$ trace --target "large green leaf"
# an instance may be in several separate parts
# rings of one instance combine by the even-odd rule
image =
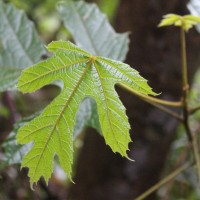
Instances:
[[[95,4],[90,4],[83,1],[77,1],[68,0],[65,2],[59,3],[58,10],[60,14],[65,26],[70,32],[76,43],[76,44],[95,55],[108,57],[115,60],[124,61],[128,51],[129,38],[127,33],[119,34],[114,31],[112,27],[107,20],[105,15],[100,12],[98,8]],[[80,106],[80,110],[77,114],[77,120],[74,132],[75,136],[81,132],[83,128],[88,126],[92,127],[96,129],[100,132],[100,128],[98,115],[95,102],[91,98],[87,98]],[[101,2],[103,6],[106,2]],[[113,5],[118,3],[116,1]]]
[[[119,99],[114,87],[116,83],[124,84],[129,87],[143,94],[154,94],[151,89],[147,84],[146,80],[141,77],[136,70],[132,69],[127,64],[102,57],[96,57],[69,42],[57,41],[48,45],[48,50],[54,53],[54,56],[29,68],[25,69],[19,79],[18,88],[23,92],[32,92],[55,80],[62,80],[64,84],[64,88],[58,97],[49,105],[45,108],[41,115],[19,129],[17,136],[18,143],[25,144],[33,141],[34,145],[30,152],[23,158],[22,167],[29,167],[29,173],[31,186],[38,181],[41,176],[48,182],[53,169],[53,160],[55,153],[58,155],[61,166],[71,179],[71,166],[73,158],[73,133],[76,117],[76,113],[82,100],[89,96],[95,99],[97,105],[101,129],[106,142],[114,152],[118,152],[123,156],[127,157],[128,144],[131,140],[129,134],[130,127],[125,112],[125,108]]]
[[[37,35],[33,24],[26,16],[23,11],[18,10],[11,4],[6,4],[0,1],[0,72],[1,70],[0,77],[0,91],[2,91],[13,88],[17,81],[22,69],[39,61],[42,55],[45,51],[43,46]]]

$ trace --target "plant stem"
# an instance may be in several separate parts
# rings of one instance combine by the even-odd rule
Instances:
[[[190,116],[191,115],[200,110],[200,106],[196,106],[198,107],[190,108],[188,112],[189,112]]]
[[[199,153],[198,142],[197,137],[193,137],[192,143],[194,154],[197,167],[198,178],[200,182],[200,160]]]
[[[191,164],[187,163],[178,168],[173,172],[163,179],[156,184],[152,187],[150,188],[142,194],[135,199],[136,200],[142,200],[144,199],[154,192],[169,181],[176,177],[179,174],[191,166]]]
[[[185,127],[187,136],[188,136],[188,140],[191,142],[195,159],[197,166],[197,171],[199,182],[200,180],[200,160],[198,146],[196,138],[192,132],[189,123],[189,118],[188,99],[188,94],[189,90],[188,79],[187,66],[186,47],[185,33],[184,26],[184,22],[182,19],[182,24],[180,32],[181,36],[181,43],[182,69],[182,79],[183,103],[183,123]]]
[[[175,102],[163,100],[157,98],[142,94],[136,91],[129,87],[124,84],[120,83],[121,84],[117,84],[121,87],[128,91],[128,92],[133,94],[137,96],[146,101],[153,103],[155,103],[167,106],[174,107],[182,107],[183,104],[182,101]]]
[[[188,153],[191,147],[191,143],[188,143],[181,152],[180,156],[176,159],[175,168],[173,169],[177,169],[180,165],[181,167],[182,162],[183,164],[186,159],[188,155]],[[176,180],[173,179],[171,180],[167,183],[166,184],[165,186],[166,188],[165,192],[162,197],[163,199],[164,200],[169,200],[170,198],[171,191],[174,185],[174,181]]]
[[[188,91],[189,87],[188,85],[187,64],[186,49],[185,31],[184,28],[184,23],[182,20],[182,25],[180,31],[181,37],[180,35],[181,39],[181,51],[182,57],[181,55],[182,59],[182,81],[183,89],[184,91]]]
[[[161,105],[154,103],[151,102],[151,101],[143,100],[145,101],[157,108],[166,113],[170,115],[175,118],[181,122],[183,122],[183,117],[176,112],[172,111],[172,110],[165,107]]]
[[[185,127],[186,131],[189,141],[192,141],[192,134],[190,129],[188,117],[188,94],[189,88],[187,74],[187,65],[186,50],[185,33],[184,26],[184,22],[182,22],[182,26],[180,30],[181,42],[181,49],[182,67],[182,89],[183,95],[182,93],[183,103],[183,114],[184,118],[183,123]]]

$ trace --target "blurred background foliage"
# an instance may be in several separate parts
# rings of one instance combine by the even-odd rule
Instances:
[[[65,40],[71,38],[69,32],[64,28],[60,18],[56,10],[56,4],[60,1],[58,0],[43,0],[45,1],[37,0],[4,0],[4,2],[9,2],[13,3],[16,7],[25,11],[30,19],[33,20],[43,41],[47,43],[48,43],[53,40],[57,40],[61,39]],[[119,4],[119,0],[114,0],[110,1],[104,0],[86,0],[86,2],[93,2],[98,4],[98,6],[102,12],[106,14],[106,15],[110,20],[112,22]]]
[[[0,199],[4,200],[15,199],[63,199],[67,194],[66,186],[67,184],[67,178],[63,173],[59,166],[56,167],[56,172],[48,188],[41,180],[41,184],[37,188],[35,192],[31,191],[28,185],[27,170],[23,169],[23,173],[19,173],[19,167],[18,165],[6,167],[7,163],[5,165],[1,165],[1,168],[6,168],[0,172]],[[57,0],[4,0],[4,2],[11,2],[17,7],[25,11],[29,17],[35,24],[42,40],[46,44],[53,40],[57,40],[61,39],[66,40],[71,39],[70,33],[65,29],[57,12],[56,9]],[[190,167],[185,171],[174,179],[159,189],[158,192],[160,199],[169,200],[190,200],[200,199],[200,193],[194,168]],[[56,86],[48,86],[43,89],[33,94],[23,96],[16,92],[11,93],[11,98],[15,99],[16,105],[19,109],[18,111],[22,117],[26,117],[35,112],[42,109],[46,105],[60,92]],[[168,157],[167,165],[163,173],[163,178],[170,173],[174,167],[179,165],[185,161],[189,157],[188,153],[188,148],[186,135],[182,126],[180,126],[177,131],[177,137],[172,145],[170,153]],[[114,0],[110,1],[106,0],[88,0],[88,2],[93,2],[97,3],[101,11],[105,13],[112,23],[119,5],[120,0]],[[190,95],[191,99],[191,106],[196,105],[200,102],[200,70],[196,74]],[[200,114],[198,111],[191,119],[195,132],[200,132]],[[2,122],[9,118],[10,113],[7,107],[0,103],[0,118]],[[6,149],[4,144],[0,149],[0,160],[3,156],[3,153],[11,153],[12,157],[15,149]],[[79,149],[82,145],[82,139],[83,135],[80,136],[75,143],[76,150],[75,155],[77,155]],[[15,138],[13,136],[12,132],[6,142],[10,143],[15,142]],[[0,102],[5,101],[5,95],[0,93]],[[20,160],[20,151],[15,158]],[[33,103],[30,108],[30,98]],[[1,143],[5,138],[1,136]]]

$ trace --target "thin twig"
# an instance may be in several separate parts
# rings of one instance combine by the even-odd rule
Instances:
[[[183,119],[181,120],[186,130],[186,133],[194,154],[197,167],[197,171],[200,181],[200,162],[199,151],[197,141],[197,139],[192,132],[190,127],[189,120],[189,116],[190,114],[195,112],[200,109],[200,106],[191,110],[188,109],[188,96],[189,90],[187,66],[186,50],[185,33],[184,26],[184,22],[182,19],[182,24],[180,32],[181,40],[181,48],[182,68],[182,101],[178,102],[168,102],[154,98],[150,97],[146,97],[145,95],[141,95],[134,91],[133,92],[130,88],[126,88],[123,84],[122,87],[126,89],[130,92],[138,96],[142,99],[152,104],[157,103],[154,105],[160,104],[168,106],[182,107],[183,113]],[[141,200],[145,198],[154,192],[163,185],[174,178],[176,176],[186,169],[191,165],[187,163],[183,165],[166,177],[136,198],[135,200]],[[161,110],[162,110],[169,113],[169,110],[165,111],[161,106]],[[174,114],[175,113],[171,114],[173,116]],[[174,116],[176,119],[177,117]]]
[[[187,169],[191,166],[193,166],[189,163],[187,163],[178,168],[166,177],[150,188],[141,195],[136,198],[135,200],[142,200],[144,199],[154,192],[162,186],[174,178],[181,173]]]
[[[199,106],[192,108],[188,109],[189,114],[191,115],[200,110],[200,106]]]
[[[177,169],[179,165],[180,167],[181,165],[186,159],[188,155],[189,151],[191,147],[191,143],[189,143],[186,145],[185,146],[181,153],[177,159],[175,165],[174,165],[175,167],[173,168]],[[168,200],[169,198],[169,194],[171,194],[172,186],[173,188],[174,179],[172,179],[167,185],[166,183],[166,188],[167,188],[165,193],[162,198],[164,199],[162,200]]]
[[[151,101],[143,100],[149,103],[155,107],[168,114],[175,118],[181,122],[183,122],[183,117],[176,112],[172,111],[172,110],[165,107],[161,105],[153,103]]]

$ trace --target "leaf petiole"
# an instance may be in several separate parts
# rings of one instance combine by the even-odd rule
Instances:
[[[176,101],[178,102],[172,101],[162,100],[154,97],[145,95],[136,91],[129,87],[125,85],[120,83],[121,84],[117,84],[121,87],[131,93],[141,98],[142,99],[151,103],[161,104],[161,105],[173,107],[181,107],[183,106],[183,102],[181,101]]]

